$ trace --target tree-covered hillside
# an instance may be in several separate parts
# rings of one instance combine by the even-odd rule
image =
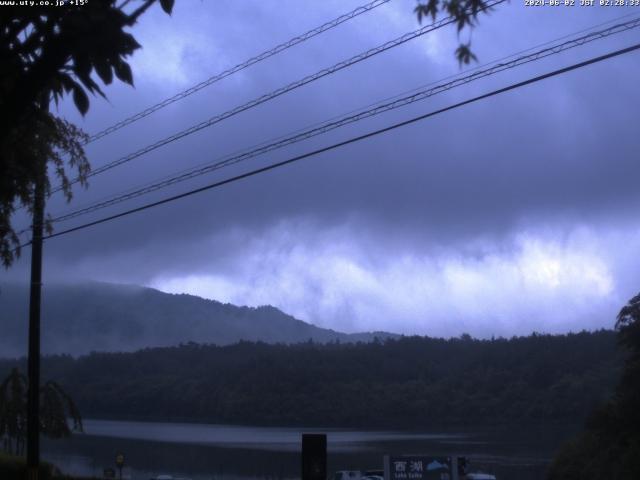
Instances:
[[[312,339],[317,342],[340,341],[370,341],[376,336],[385,337],[390,335],[382,332],[347,334],[317,327],[297,319],[271,306],[264,306],[256,308],[240,307],[185,294],[168,294],[154,289],[137,286],[91,282],[84,284],[49,284],[43,289],[42,314],[42,348],[45,353],[78,355],[96,351],[133,351],[144,348],[174,345],[183,342],[195,341],[225,345],[244,340],[269,342],[295,343]],[[26,353],[29,289],[23,285],[2,284],[0,290],[0,358],[18,356]]]
[[[273,345],[245,342],[228,346],[188,344],[175,347],[149,349],[131,353],[97,353],[75,359],[69,356],[52,356],[44,358],[43,378],[58,380],[74,398],[86,417],[186,420],[242,424],[411,428],[469,423],[490,425],[508,422],[580,422],[598,404],[608,397],[617,381],[621,363],[612,331],[557,336],[539,335],[509,339],[475,340],[467,337],[451,340],[416,337],[409,337],[372,343]],[[7,371],[15,362],[1,361],[0,372]]]
[[[638,480],[640,476],[640,293],[634,297],[621,310],[617,318],[616,327],[619,345],[624,352],[624,362],[619,381],[611,398],[589,415],[584,431],[569,442],[558,452],[549,472],[548,480],[599,480],[604,478],[619,480]]]

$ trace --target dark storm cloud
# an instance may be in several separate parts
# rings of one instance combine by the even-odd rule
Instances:
[[[481,308],[486,323],[500,317],[500,333],[529,330],[544,317],[549,331],[576,327],[590,306],[594,320],[588,326],[607,324],[615,305],[633,293],[632,249],[619,246],[640,245],[635,216],[640,199],[635,183],[640,173],[634,104],[639,98],[632,79],[639,71],[636,53],[429,119],[406,128],[207,193],[48,242],[45,274],[153,284],[173,291],[186,290],[241,303],[273,303],[308,319],[334,327],[395,329],[375,314],[404,318],[398,329],[457,334],[462,328],[488,334],[488,326],[472,316],[479,297],[499,299],[495,312]],[[459,39],[448,28],[336,74],[92,179],[90,189],[75,196],[79,207],[115,191],[124,190],[459,72],[453,53]],[[139,38],[145,49],[135,58],[136,90],[119,85],[109,89],[110,104],[96,99],[85,122],[67,104],[61,111],[93,132],[244,59],[353,7],[361,2],[291,2],[227,2],[225,7],[185,1],[170,19],[155,11],[140,24]],[[400,0],[211,87],[89,147],[92,163],[97,166],[417,27],[410,2]],[[338,141],[630,43],[638,32],[632,32],[464,87],[415,105],[166,190],[127,205],[133,206]],[[528,10],[516,4],[501,6],[473,32],[474,49],[483,63],[621,15],[608,9]],[[529,296],[530,323],[509,326],[517,303],[499,296],[504,280],[520,286]],[[598,293],[564,320],[548,313],[569,295],[588,296],[589,289]],[[302,266],[316,261],[327,264],[327,274],[306,274]],[[49,210],[55,214],[73,208],[53,200]],[[411,282],[418,282],[428,290],[403,293]],[[389,285],[398,302],[384,296],[382,281]],[[24,275],[26,262],[22,261],[8,276]],[[293,295],[285,295],[295,278],[300,278]],[[580,267],[582,261],[594,264],[593,271]],[[120,212],[124,204],[103,213]],[[495,285],[488,293],[482,282]],[[618,255],[602,254],[613,247]]]

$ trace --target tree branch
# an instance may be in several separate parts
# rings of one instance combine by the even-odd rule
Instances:
[[[145,0],[144,4],[137,9],[129,15],[127,15],[127,26],[131,26],[135,24],[139,16],[143,14],[149,8],[154,4],[156,0]]]

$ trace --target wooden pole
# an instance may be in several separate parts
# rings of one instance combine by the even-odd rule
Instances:
[[[39,175],[36,181],[34,192],[31,252],[31,274],[29,316],[28,353],[28,384],[27,419],[27,472],[29,480],[38,480],[38,475],[40,459],[39,436],[40,427],[39,408],[40,360],[40,316],[41,304],[43,229],[45,194],[44,190],[46,174],[46,160],[43,159]]]

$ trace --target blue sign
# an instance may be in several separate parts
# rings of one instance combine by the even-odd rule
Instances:
[[[400,455],[398,456],[385,456],[385,480],[458,480],[457,470],[454,460],[450,457],[435,457],[415,455]]]

